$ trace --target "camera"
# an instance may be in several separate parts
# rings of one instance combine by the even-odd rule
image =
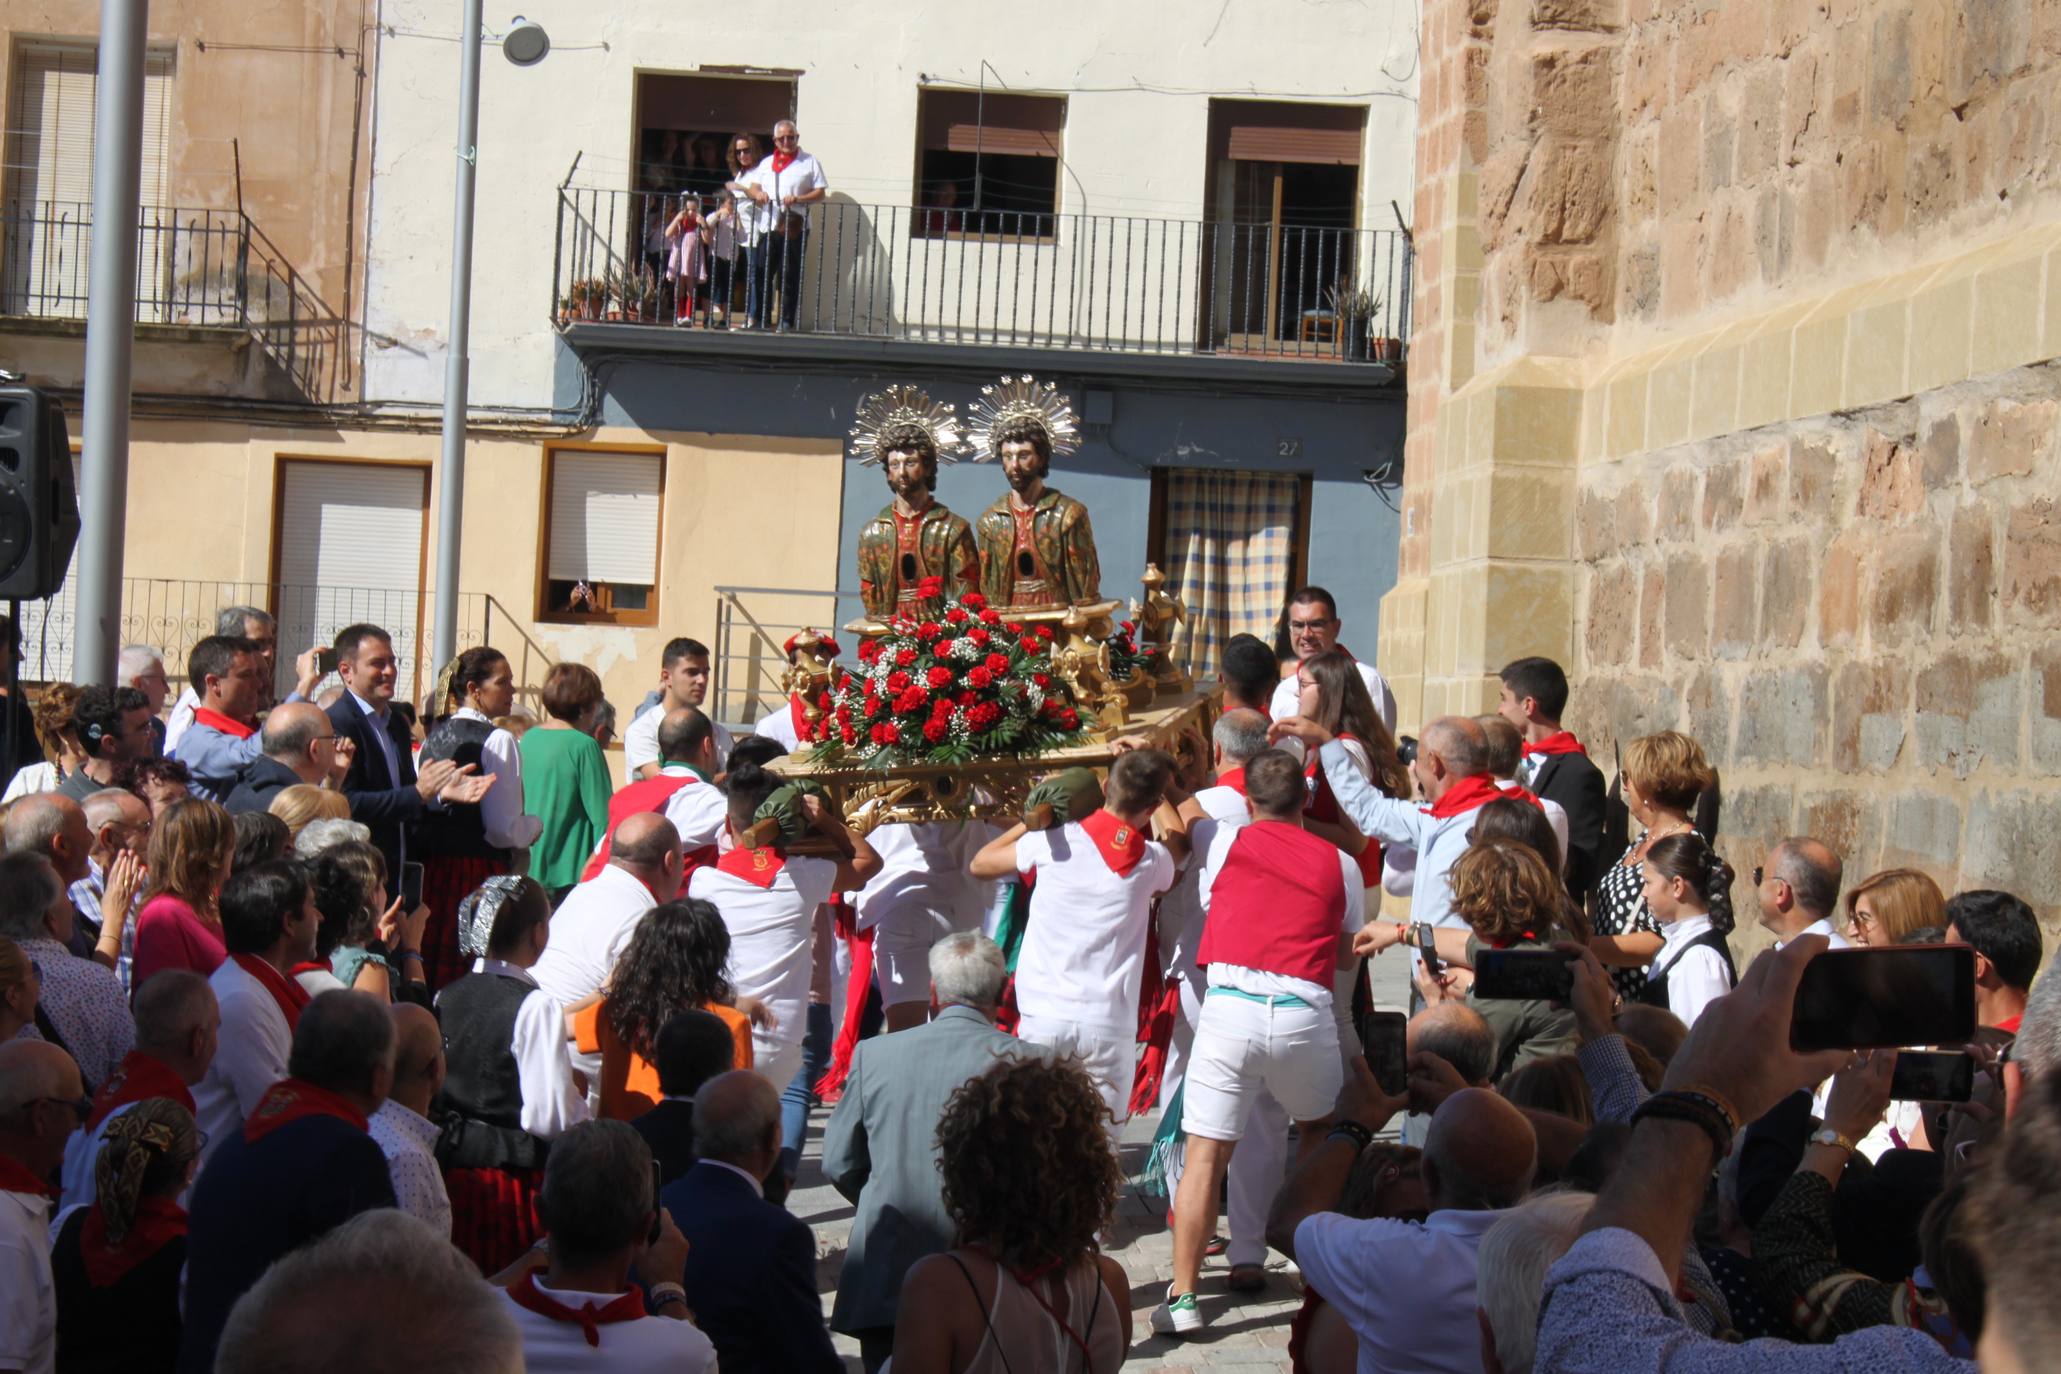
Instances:
[[[1418,741],[1416,737],[1404,735],[1400,737],[1397,742],[1396,754],[1400,762],[1406,767],[1414,764],[1418,751]]]

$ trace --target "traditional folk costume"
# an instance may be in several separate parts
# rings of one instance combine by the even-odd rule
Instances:
[[[446,987],[436,1000],[446,1048],[447,1074],[437,1111],[447,1121],[436,1147],[452,1208],[452,1241],[489,1274],[517,1258],[542,1232],[535,1208],[550,1140],[589,1117],[586,1101],[576,1083],[568,1053],[562,1004],[538,987],[528,971],[485,955],[495,916],[522,880],[504,877],[491,880],[460,906],[461,948],[474,959],[473,972]]]
[[[447,805],[427,810],[417,824],[416,844],[424,858],[423,901],[431,913],[423,935],[424,978],[432,994],[464,974],[468,965],[459,951],[457,910],[461,902],[491,877],[510,871],[514,851],[526,849],[542,831],[542,820],[525,813],[520,751],[514,736],[471,707],[461,707],[440,719],[428,732],[419,756],[419,764],[445,759],[495,777],[494,784],[479,802]],[[398,891],[398,874],[390,880]]]
[[[868,617],[883,622],[900,615],[926,619],[976,587],[980,568],[971,530],[966,521],[931,498],[922,510],[904,517],[891,503],[861,529],[856,554],[863,608]],[[956,461],[961,444],[953,406],[934,401],[918,387],[897,385],[863,399],[850,434],[849,455],[864,465],[885,464],[887,453],[909,442],[913,430],[927,435],[936,463]]]
[[[1005,494],[979,516],[975,529],[980,558],[980,590],[995,608],[1057,608],[1100,601],[1099,568],[1090,517],[1084,504],[1047,487],[1030,507],[1018,507],[1013,492]],[[975,461],[999,459],[1000,432],[1017,421],[1031,421],[1043,429],[1054,459],[1072,454],[1078,444],[1078,426],[1070,404],[1049,381],[1041,385],[1025,375],[984,386],[972,409]]]

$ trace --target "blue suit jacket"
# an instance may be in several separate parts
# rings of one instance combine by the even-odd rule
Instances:
[[[326,710],[336,735],[354,742],[355,754],[342,785],[350,804],[352,818],[368,826],[373,844],[381,850],[387,864],[389,890],[400,893],[403,832],[427,809],[414,785],[416,777],[410,733],[398,714],[389,710],[386,723],[388,737],[392,740],[401,775],[395,778],[376,739],[377,721],[363,714],[348,691]]]
[[[662,1203],[690,1244],[682,1283],[698,1326],[714,1342],[723,1374],[841,1374],[843,1367],[824,1323],[817,1286],[815,1240],[808,1226],[783,1208],[763,1200],[740,1174],[703,1160],[661,1191]]]

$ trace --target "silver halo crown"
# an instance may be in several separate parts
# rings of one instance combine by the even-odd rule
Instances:
[[[1012,377],[1008,376],[982,387],[980,395],[969,407],[969,437],[974,461],[985,462],[997,456],[997,434],[1011,422],[1029,417],[1041,425],[1049,439],[1054,459],[1064,458],[1078,449],[1080,438],[1077,418],[1068,398],[1059,393],[1054,382],[1039,383],[1029,375]]]
[[[889,438],[899,429],[912,425],[925,430],[932,439],[940,463],[957,461],[963,443],[955,406],[934,400],[920,387],[896,384],[861,400],[848,439],[848,456],[865,465],[884,464]]]

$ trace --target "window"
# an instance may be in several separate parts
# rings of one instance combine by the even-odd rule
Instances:
[[[1058,183],[1066,102],[1060,97],[927,89],[919,92],[920,143],[917,182],[916,233],[928,237],[967,232],[1050,238],[1058,205]]]
[[[1277,620],[1289,591],[1302,584],[1307,543],[1310,477],[1296,474],[1219,469],[1159,468],[1152,472],[1149,548],[1168,579],[1167,589],[1183,601],[1187,613],[1175,645],[1180,666],[1201,679],[1215,673],[1222,645],[1238,633],[1252,633],[1272,644]]]
[[[636,625],[656,624],[664,459],[662,450],[616,450],[558,449],[547,452],[544,501],[546,554],[542,571],[538,618],[551,621],[584,621]]]
[[[281,459],[278,463],[271,610],[277,618],[280,650],[275,688],[282,694],[293,687],[293,657],[310,644],[328,644],[343,627],[364,621],[377,624],[391,635],[405,696],[414,697],[422,688],[419,648],[423,641],[423,571],[430,468],[426,463]],[[171,663],[169,671],[183,672],[183,664]]]
[[[755,141],[761,155],[770,153],[772,126],[794,115],[796,88],[793,78],[645,73],[637,77],[636,160],[630,189],[643,192],[692,193],[717,199],[730,178],[731,138],[745,134]]]

